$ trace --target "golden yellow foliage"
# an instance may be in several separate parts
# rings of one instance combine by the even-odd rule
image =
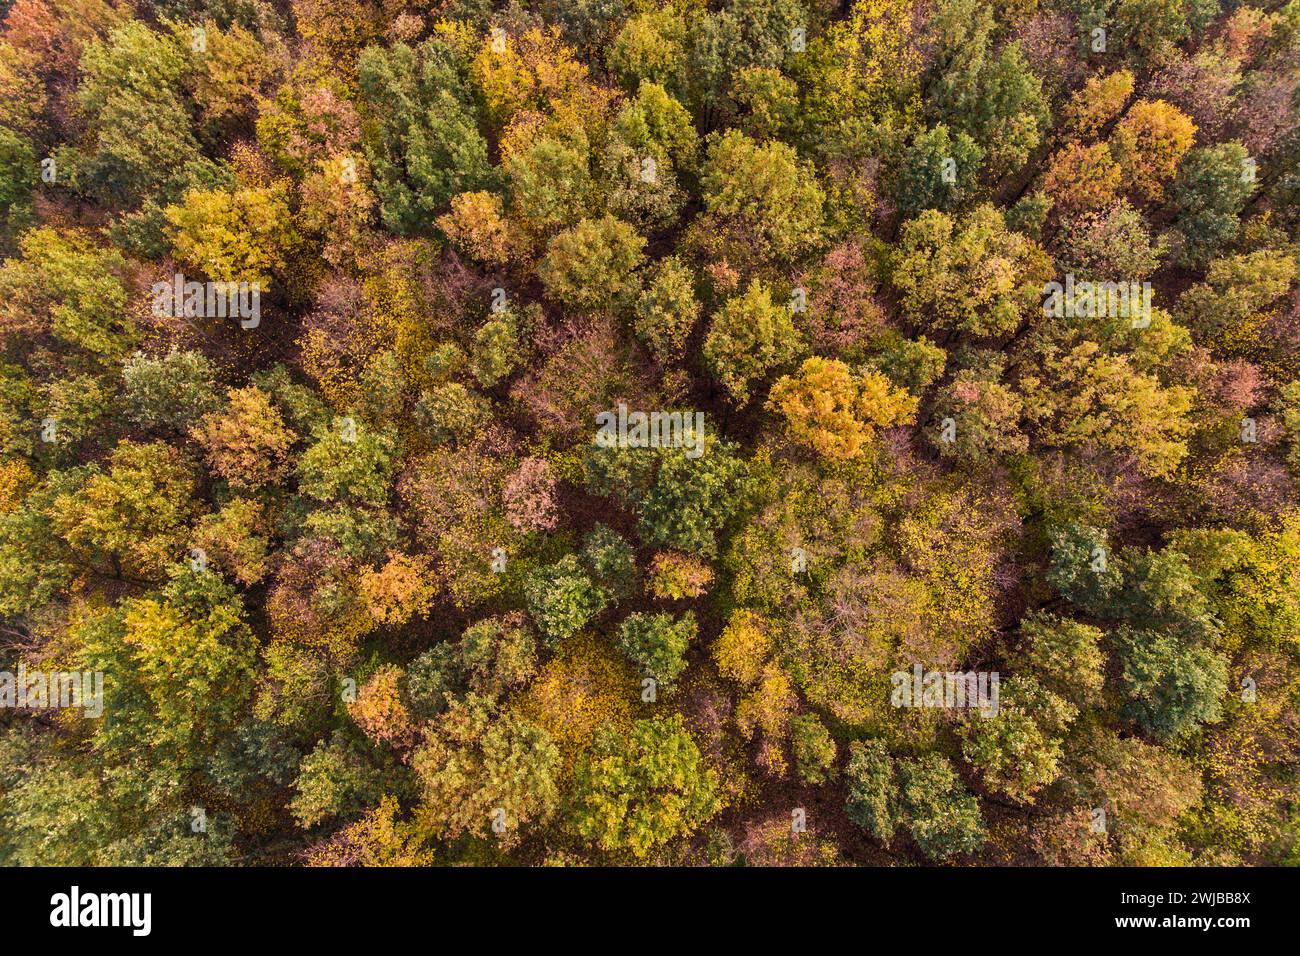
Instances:
[[[767,630],[766,622],[758,615],[746,610],[737,610],[732,616],[713,646],[713,655],[720,673],[743,685],[751,685],[761,677],[763,665],[772,653],[772,642]]]
[[[382,625],[399,626],[414,617],[428,614],[439,585],[431,570],[428,557],[391,554],[385,566],[377,571],[367,568],[360,577],[360,589],[371,615]]]
[[[1043,181],[1043,189],[1061,211],[1067,213],[1079,212],[1105,208],[1114,202],[1121,184],[1121,168],[1114,160],[1108,145],[1102,143],[1087,147],[1074,143],[1058,152],[1051,160]]]
[[[279,410],[272,405],[267,395],[255,386],[229,390],[227,408],[205,416],[192,432],[192,437],[205,449],[207,461],[214,472],[235,488],[252,490],[279,479],[287,469],[289,451],[295,436],[284,424]]]
[[[775,776],[784,776],[789,766],[782,745],[788,733],[788,723],[797,706],[797,699],[790,677],[773,662],[763,667],[759,680],[752,690],[738,702],[735,712],[735,722],[742,735],[751,741],[756,735],[761,738],[758,762],[767,772]]]
[[[640,685],[627,660],[610,645],[591,634],[579,633],[561,644],[555,655],[544,667],[515,707],[520,715],[547,732],[560,750],[564,776],[571,773],[579,756],[592,740],[598,727],[607,720],[619,731],[630,728],[634,715],[634,704],[639,700]]]
[[[797,374],[784,376],[776,382],[771,391],[768,406],[785,416],[788,433],[793,440],[808,446],[827,458],[841,460],[856,457],[876,428],[904,424],[911,421],[917,409],[917,398],[894,386],[886,376],[873,369],[856,376],[842,361],[815,356],[806,359]]]
[[[452,200],[450,212],[439,217],[436,223],[452,242],[477,261],[489,265],[505,264],[514,255],[516,242],[505,220],[502,198],[496,193],[481,191],[457,194]]]
[[[36,480],[29,466],[19,458],[0,462],[0,513],[7,513],[15,509],[22,501],[28,490],[35,484]]]
[[[1098,133],[1122,111],[1134,87],[1134,76],[1129,70],[1120,70],[1103,76],[1098,75],[1089,78],[1084,87],[1074,93],[1064,110],[1063,128],[1073,130],[1080,139],[1090,139]]]
[[[422,264],[428,263],[437,252],[436,244],[425,240],[394,240],[378,250],[365,264],[366,274],[362,284],[369,311],[366,338],[374,351],[389,347],[398,357],[404,373],[411,382],[423,384],[429,381],[424,359],[434,351],[436,343],[429,317],[429,308],[419,284],[418,272]]]
[[[674,600],[697,597],[706,592],[713,579],[713,571],[706,563],[694,557],[674,552],[659,552],[652,560],[649,579],[650,587],[655,596]]]
[[[273,274],[283,275],[288,264],[288,254],[296,243],[286,189],[280,184],[267,187],[237,188],[233,190],[187,190],[180,204],[166,207],[166,216],[170,229],[170,238],[179,258],[198,269],[212,281],[258,283],[264,292],[271,286]]]
[[[307,865],[313,867],[420,867],[434,865],[434,853],[423,844],[413,824],[399,820],[400,807],[395,796],[385,794],[379,805],[329,839],[308,848],[305,855]]]
[[[483,93],[489,118],[500,127],[505,127],[520,111],[544,109],[569,94],[577,87],[587,82],[587,67],[573,57],[572,51],[562,42],[557,28],[551,27],[545,29],[533,28],[518,36],[488,33],[471,66],[471,74]]]
[[[1121,170],[1125,189],[1141,201],[1159,201],[1163,196],[1163,184],[1173,177],[1183,156],[1192,146],[1196,128],[1191,119],[1179,110],[1163,100],[1139,100],[1118,124],[1110,141],[1111,151]]]

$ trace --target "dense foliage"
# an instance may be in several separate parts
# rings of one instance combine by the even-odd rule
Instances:
[[[2,0],[0,55],[0,864],[464,864],[1300,864],[1300,0],[283,0]],[[18,681],[55,672],[102,676],[102,708],[32,696]],[[979,697],[949,700],[945,674]]]

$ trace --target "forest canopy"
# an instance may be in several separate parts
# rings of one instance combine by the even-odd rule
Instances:
[[[1298,865],[1300,847],[1300,0],[0,0],[0,863],[11,865]]]

